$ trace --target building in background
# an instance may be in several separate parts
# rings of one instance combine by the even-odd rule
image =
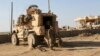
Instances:
[[[85,16],[83,17],[79,17],[76,19],[75,20],[77,24],[78,22],[77,29],[99,29],[100,27],[100,16]]]

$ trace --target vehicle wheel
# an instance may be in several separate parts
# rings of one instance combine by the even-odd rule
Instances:
[[[36,38],[35,34],[30,33],[28,36],[28,44],[29,48],[33,48],[34,47],[35,49],[36,45]]]
[[[12,34],[11,40],[12,44],[16,46],[17,45],[19,45],[19,40],[16,34],[14,34],[16,33]]]
[[[57,41],[57,45],[58,47],[62,47],[62,40],[60,39],[58,40]]]

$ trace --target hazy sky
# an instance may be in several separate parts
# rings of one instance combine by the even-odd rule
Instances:
[[[59,21],[59,25],[60,27],[65,25],[74,26],[75,26],[75,22],[74,19],[80,16],[95,15],[100,15],[100,0],[50,0],[51,2],[51,9],[53,13],[57,14],[58,18],[56,19]],[[44,12],[47,12],[48,11],[47,0],[2,0],[0,2],[0,32],[3,31],[9,31],[10,27],[9,28],[10,24],[10,7],[11,3],[10,5],[11,1],[15,2],[14,3],[14,16],[13,16],[16,21],[18,17],[18,16],[22,14],[27,14],[25,13],[26,11],[26,10],[28,7],[29,6],[33,4],[34,4],[38,5],[40,9]]]

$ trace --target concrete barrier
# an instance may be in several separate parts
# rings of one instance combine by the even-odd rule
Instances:
[[[0,45],[2,43],[6,43],[10,42],[10,36],[7,34],[0,34]]]
[[[100,29],[88,29],[84,30],[78,30],[66,31],[60,31],[60,36],[63,37],[70,37],[77,36],[84,33],[96,34],[100,34]]]

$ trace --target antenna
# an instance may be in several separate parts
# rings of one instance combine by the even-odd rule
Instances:
[[[51,13],[50,2],[50,0],[48,0],[48,13]]]
[[[12,35],[12,31],[13,19],[13,2],[11,2],[11,21],[10,32]]]

